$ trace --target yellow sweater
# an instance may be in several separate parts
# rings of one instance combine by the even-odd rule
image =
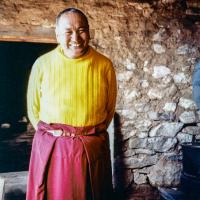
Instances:
[[[116,79],[114,69],[110,60],[96,51],[91,47],[86,55],[85,55],[80,58],[74,59],[67,58],[63,53],[59,45],[57,48],[38,58],[33,65],[29,80],[27,96],[28,114],[30,120],[34,127],[37,128],[37,123],[41,120],[47,123],[61,123],[76,126],[85,126],[96,125],[103,122],[108,126],[114,114],[116,99]]]

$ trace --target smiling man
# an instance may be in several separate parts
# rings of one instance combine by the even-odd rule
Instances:
[[[80,13],[72,12],[68,12],[70,13],[65,13],[61,14],[57,17],[56,26],[56,32],[57,40],[60,44],[62,49],[63,49],[65,55],[70,58],[77,58],[83,55],[88,51],[89,47],[88,45],[90,38],[88,21],[86,17]]]
[[[28,106],[28,114],[30,121],[36,129],[33,142],[29,169],[29,173],[26,200],[105,200],[112,199],[112,184],[109,143],[108,134],[106,130],[114,114],[116,99],[116,79],[114,69],[110,60],[93,49],[89,44],[90,37],[88,20],[83,12],[74,8],[67,8],[58,15],[56,21],[56,37],[59,44],[57,48],[38,58],[34,64],[31,73],[28,86],[27,98]]]

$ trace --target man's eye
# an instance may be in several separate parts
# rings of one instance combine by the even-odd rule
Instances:
[[[72,31],[66,31],[65,34],[67,35],[71,35],[72,33]]]
[[[86,29],[79,29],[79,32],[78,30],[79,34],[87,32],[86,31]]]

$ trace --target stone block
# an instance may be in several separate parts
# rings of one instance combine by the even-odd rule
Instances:
[[[25,199],[26,188],[27,182],[27,178],[28,172],[26,171],[22,171],[20,172],[16,172],[0,173],[0,200],[21,200]]]

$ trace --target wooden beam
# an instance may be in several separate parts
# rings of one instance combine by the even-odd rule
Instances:
[[[12,41],[27,42],[46,43],[57,43],[56,40],[55,35],[54,28],[49,28],[38,26],[34,26],[28,25],[30,26],[7,25],[1,25],[0,23],[0,41]]]

